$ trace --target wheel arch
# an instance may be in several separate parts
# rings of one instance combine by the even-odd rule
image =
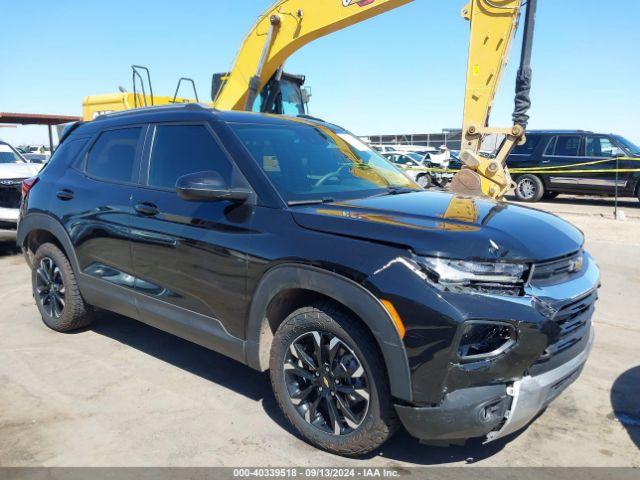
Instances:
[[[38,213],[30,213],[23,217],[20,221],[17,232],[16,243],[25,252],[29,265],[31,265],[32,256],[39,245],[48,241],[57,245],[65,254],[70,262],[74,272],[78,272],[78,261],[71,241],[64,227],[55,219],[49,215]]]
[[[394,397],[411,402],[411,378],[406,351],[389,315],[378,299],[360,285],[345,277],[316,267],[294,264],[283,264],[270,269],[262,278],[253,297],[247,323],[247,339],[245,343],[246,363],[253,368],[263,371],[268,369],[269,355],[275,329],[288,313],[301,305],[296,305],[299,300],[293,300],[288,306],[286,292],[295,291],[303,300],[307,294],[309,299],[319,296],[330,299],[349,310],[360,319],[372,334],[383,357],[387,370],[391,392]]]

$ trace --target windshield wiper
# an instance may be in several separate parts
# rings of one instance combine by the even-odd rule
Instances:
[[[397,195],[412,193],[419,191],[421,190],[415,189],[414,189],[406,187],[402,187],[388,186],[390,187],[386,187],[386,191],[376,196]]]
[[[300,200],[288,201],[287,204],[289,206],[316,205],[321,204],[332,203],[336,201],[333,198],[325,197],[326,198],[318,199]]]

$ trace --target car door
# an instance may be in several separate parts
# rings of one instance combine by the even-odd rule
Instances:
[[[133,295],[133,269],[129,237],[131,224],[131,199],[139,173],[139,163],[146,127],[138,125],[104,130],[95,137],[87,151],[79,161],[76,168],[69,168],[57,182],[55,198],[51,198],[52,207],[64,225],[75,248],[80,270],[83,291],[91,295],[91,303],[100,306],[108,306],[111,310],[133,317],[137,317],[136,305],[123,293],[123,289],[129,289]]]
[[[628,179],[628,174],[619,174],[616,178],[616,159],[614,155],[614,150],[617,146],[607,135],[587,135],[585,138],[585,162],[600,162],[593,165],[586,165],[580,168],[590,171],[580,175],[579,184],[582,189],[595,192],[610,193],[614,193],[617,185],[620,190],[626,187]],[[621,164],[620,168],[624,168]]]
[[[558,167],[552,173],[546,174],[548,187],[553,191],[565,191],[578,190],[580,187],[578,181],[578,174],[568,172],[575,169],[572,165],[583,162],[583,156],[582,136],[579,134],[572,134],[568,135],[557,135],[550,140],[545,149],[542,158],[542,167]]]
[[[227,200],[193,202],[184,200],[177,195],[175,188],[176,180],[186,174],[204,171],[217,171],[229,185],[247,184],[212,130],[208,123],[169,123],[153,125],[145,147],[141,184],[133,196],[134,222],[132,230],[132,252],[138,297],[138,306],[142,320],[200,344],[237,358],[242,343],[237,339],[243,335],[246,303],[245,290],[247,262],[246,254],[250,238],[253,206],[253,201],[240,205]]]

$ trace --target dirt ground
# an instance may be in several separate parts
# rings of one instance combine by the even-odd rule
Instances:
[[[329,455],[304,443],[290,430],[274,402],[267,374],[258,373],[229,359],[132,320],[103,312],[91,328],[74,334],[58,334],[43,326],[31,296],[30,275],[23,258],[7,243],[0,244],[0,301],[4,313],[0,318],[0,466],[380,466],[463,465],[469,463],[486,466],[640,466],[640,293],[636,290],[640,285],[640,203],[633,200],[622,202],[627,221],[612,220],[613,201],[562,197],[555,201],[535,206],[557,213],[582,229],[587,237],[587,247],[601,267],[603,287],[595,318],[596,342],[583,375],[528,428],[508,438],[485,446],[475,440],[463,447],[440,448],[422,445],[402,431],[379,450],[365,459],[351,460]]]

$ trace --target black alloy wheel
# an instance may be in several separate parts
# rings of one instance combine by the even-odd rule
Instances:
[[[55,261],[49,256],[41,258],[36,268],[36,300],[44,312],[52,318],[59,319],[62,315],[64,311],[66,303],[66,291],[62,273]]]
[[[368,379],[362,363],[351,349],[338,337],[330,332],[313,331],[302,334],[292,342],[283,364],[284,375],[290,400],[302,418],[308,423],[326,433],[337,435],[346,435],[357,429],[362,423],[369,409],[370,393]]]

